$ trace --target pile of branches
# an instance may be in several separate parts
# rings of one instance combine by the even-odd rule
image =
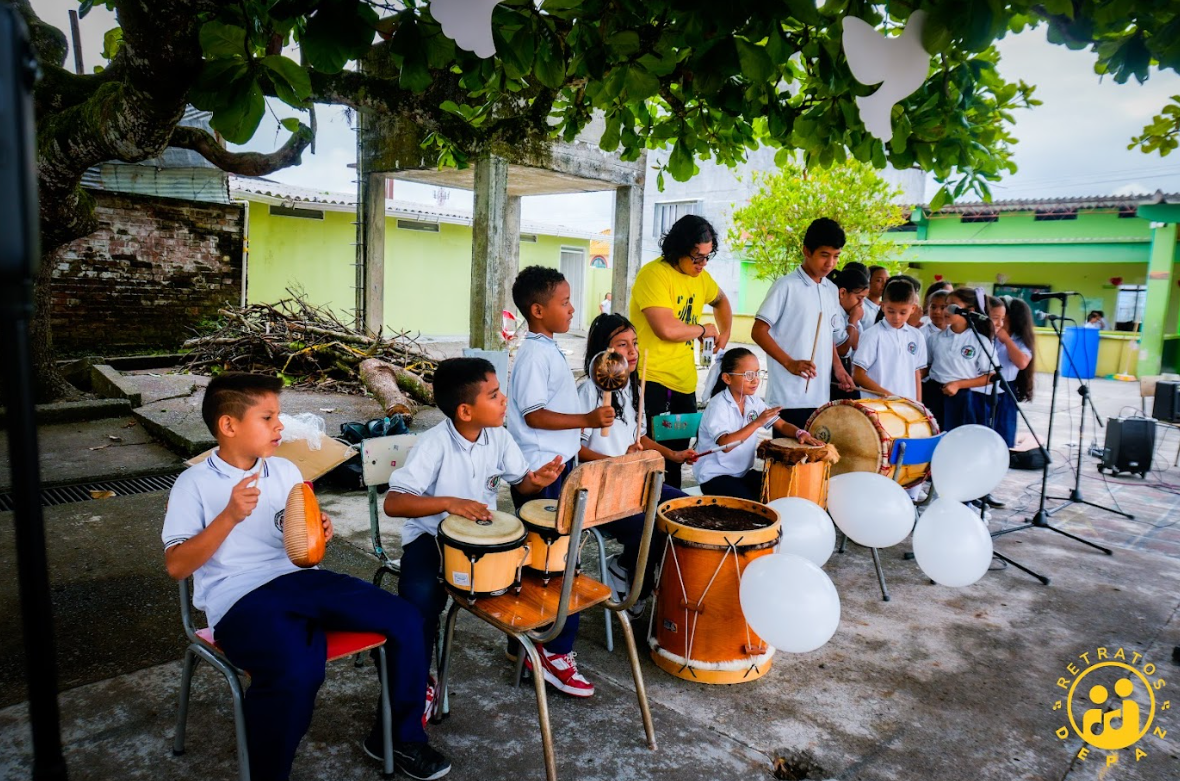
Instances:
[[[301,294],[288,290],[290,297],[276,303],[221,308],[218,321],[183,343],[188,352],[187,371],[211,375],[226,371],[245,371],[279,376],[288,386],[361,394],[367,388],[387,407],[387,414],[411,412],[416,403],[434,405],[431,385],[437,361],[428,356],[412,334],[403,331],[375,339],[342,323],[330,310],[309,304]],[[378,393],[366,376],[377,371],[389,377],[395,384],[392,392]],[[396,398],[398,388],[411,399]]]

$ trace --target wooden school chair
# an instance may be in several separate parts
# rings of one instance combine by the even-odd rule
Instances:
[[[603,604],[617,615],[624,636],[649,749],[656,749],[655,735],[631,622],[626,612],[634,603],[640,591],[650,552],[650,543],[663,480],[664,460],[657,452],[647,451],[582,464],[573,470],[563,486],[558,502],[556,526],[558,533],[571,535],[571,547],[585,529],[644,512],[645,524],[633,580],[625,601],[614,602],[609,587],[579,571],[577,555],[568,555],[564,573],[544,586],[541,574],[524,571],[519,595],[511,591],[501,596],[479,598],[470,604],[466,598],[452,599],[445,626],[440,686],[445,697],[453,652],[454,628],[461,608],[520,642],[523,652],[518,656],[517,679],[518,685],[525,652],[531,662],[548,781],[556,781],[556,764],[540,655],[534,643],[543,644],[559,636],[569,615]]]
[[[174,755],[179,756],[185,753],[185,735],[192,678],[198,661],[204,660],[224,676],[230,688],[233,703],[240,781],[250,781],[249,761],[244,713],[244,695],[242,679],[250,673],[233,665],[213,639],[212,630],[208,627],[197,629],[193,619],[188,578],[179,581],[180,602],[182,622],[189,644],[185,653],[173,750]],[[327,662],[345,658],[370,650],[376,651],[379,670],[385,670],[385,636],[375,632],[361,632],[333,630],[327,632]],[[384,731],[383,768],[387,776],[394,772],[393,744],[391,735],[392,719],[388,682],[383,672],[380,677],[382,719]]]

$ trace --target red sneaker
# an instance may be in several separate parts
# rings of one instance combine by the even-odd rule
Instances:
[[[576,652],[571,652],[567,654],[552,654],[542,647],[538,649],[541,658],[543,674],[545,681],[560,691],[574,697],[585,698],[591,697],[595,692],[594,686],[579,673],[576,664]],[[531,662],[526,655],[525,666],[531,671]]]
[[[437,681],[433,675],[428,675],[428,680],[425,695],[425,705],[422,720],[423,729],[425,728],[430,718],[433,714],[434,705],[437,694]]]

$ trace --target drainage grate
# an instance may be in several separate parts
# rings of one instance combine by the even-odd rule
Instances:
[[[111,491],[117,496],[124,496],[170,490],[182,470],[161,475],[92,482],[43,489],[41,493],[41,506],[46,507],[93,500],[92,492]],[[11,493],[0,493],[0,511],[10,511],[14,509],[14,499]]]

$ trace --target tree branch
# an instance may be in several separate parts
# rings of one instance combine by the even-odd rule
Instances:
[[[230,151],[221,146],[212,135],[199,128],[178,125],[173,132],[169,146],[193,150],[222,170],[244,176],[264,176],[282,169],[301,164],[301,155],[311,142],[312,136],[305,128],[293,133],[284,146],[272,153],[245,152],[239,153]]]

